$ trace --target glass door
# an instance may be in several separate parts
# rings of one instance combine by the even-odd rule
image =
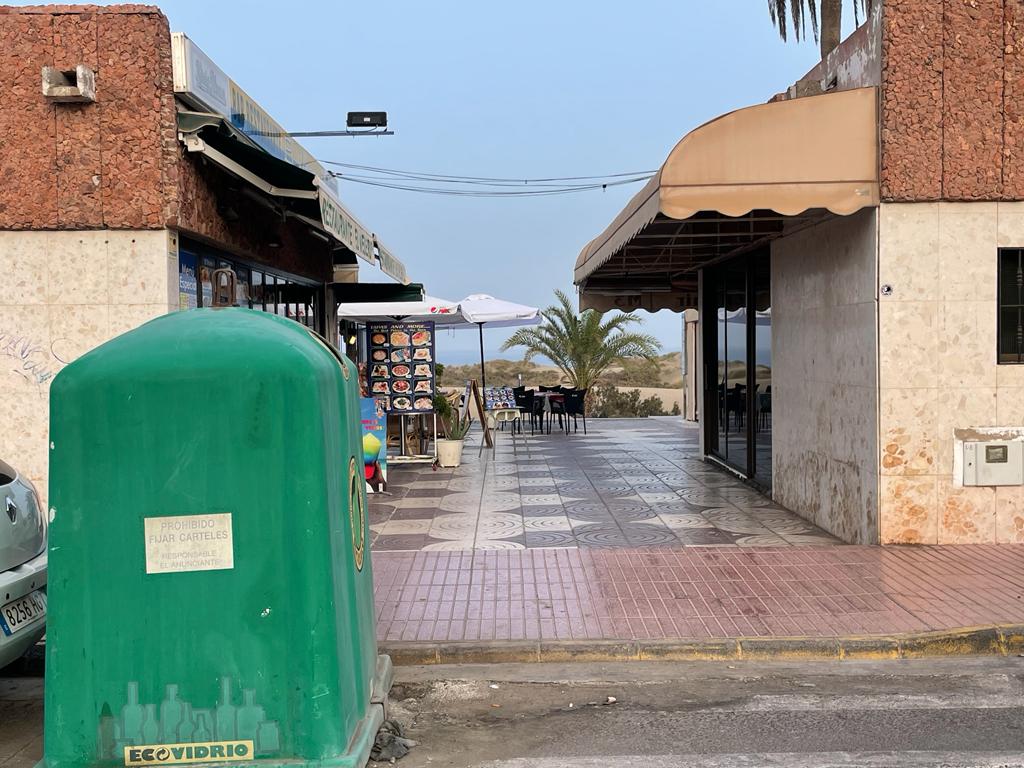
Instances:
[[[747,271],[745,263],[730,265],[724,270],[723,281],[725,288],[725,356],[721,363],[726,370],[725,407],[726,461],[746,474],[748,467],[748,412],[748,320]]]
[[[771,329],[769,252],[764,251],[730,261],[703,271],[704,300],[702,329],[704,357],[704,429],[706,452],[761,485],[769,486],[771,481]]]
[[[753,262],[751,271],[753,315],[752,342],[753,378],[753,397],[751,415],[755,459],[753,468],[754,476],[758,483],[766,487],[771,487],[772,431],[772,356],[771,352],[772,330],[770,260],[764,259]]]

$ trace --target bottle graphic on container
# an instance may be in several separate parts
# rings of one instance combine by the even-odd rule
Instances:
[[[137,745],[142,743],[142,726],[144,718],[144,709],[139,703],[138,681],[127,683],[127,702],[122,709],[121,718],[122,729],[121,738],[127,745]]]
[[[208,714],[204,713],[198,713],[196,717],[196,729],[193,736],[192,742],[207,742],[212,740],[212,735],[209,728]]]
[[[161,743],[170,743],[176,740],[179,727],[183,719],[184,705],[178,698],[178,684],[167,684],[165,699],[160,706],[160,737]]]
[[[255,690],[246,688],[243,692],[243,704],[237,714],[237,739],[255,739],[260,723],[265,720],[265,712],[263,708],[255,704]]]
[[[237,709],[231,702],[231,677],[222,677],[220,681],[221,685],[221,697],[216,710],[216,739],[221,740],[230,740],[236,738],[237,726]]]
[[[117,755],[122,755],[124,748],[129,745],[123,736],[123,729],[121,723],[115,719],[113,727],[114,739],[114,751],[113,755],[116,760]]]
[[[159,738],[159,725],[157,721],[156,708],[156,704],[148,703],[144,707],[145,716],[142,727],[142,739],[144,744],[153,744],[158,742]]]
[[[191,705],[188,703],[183,703],[182,718],[176,734],[174,740],[181,743],[191,743],[196,727],[193,717]],[[170,738],[170,734],[166,734],[165,739]]]

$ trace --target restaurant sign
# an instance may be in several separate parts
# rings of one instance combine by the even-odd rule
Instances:
[[[227,119],[234,127],[271,155],[308,171],[316,177],[321,218],[324,229],[359,257],[372,264],[379,264],[383,272],[403,283],[408,283],[404,264],[380,246],[375,256],[374,236],[348,212],[337,199],[337,182],[316,159],[242,89],[183,33],[172,33],[172,54],[174,89],[176,94],[195,108],[216,113]]]
[[[336,238],[358,256],[371,264],[375,264],[372,234],[367,230],[333,197],[328,190],[321,186],[318,195],[322,222],[325,230]]]
[[[324,184],[336,192],[337,183],[305,148],[300,144],[222,70],[194,43],[183,32],[172,33],[172,58],[174,89],[176,94],[197,108],[216,113],[226,118],[232,125],[271,155],[313,173]]]
[[[377,256],[380,268],[385,274],[404,285],[410,282],[405,265],[378,242],[376,244]]]

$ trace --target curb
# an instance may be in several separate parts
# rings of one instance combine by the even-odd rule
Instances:
[[[379,653],[390,655],[395,665],[478,664],[505,663],[655,661],[722,661],[887,660],[950,657],[970,655],[1024,655],[1024,625],[990,625],[938,631],[875,636],[817,637],[744,637],[723,639],[691,640],[496,641],[436,643],[404,642],[379,642]]]

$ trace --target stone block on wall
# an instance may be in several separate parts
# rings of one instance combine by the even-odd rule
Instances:
[[[879,211],[879,285],[890,285],[892,298],[899,301],[928,301],[938,299],[940,291],[939,270],[939,215],[937,202],[912,205],[882,205]]]
[[[14,231],[0,232],[0,269],[18,269],[26,263],[38,268],[26,290],[0,292],[0,425],[0,454],[26,474],[45,497],[48,449],[49,393],[51,382],[64,366],[112,337],[169,310],[172,274],[168,268],[168,239],[166,231],[134,231],[118,232],[102,231],[48,232]],[[114,284],[113,275],[128,274],[129,282]]]
[[[881,195],[883,200],[937,200],[942,196],[943,104],[943,2],[939,0],[886,0],[883,9],[882,37],[881,142]]]
[[[996,202],[976,203],[942,203],[939,221],[939,297],[949,301],[995,301],[994,269],[996,262],[996,244],[998,229],[998,208]]]
[[[940,323],[937,302],[909,301],[897,301],[885,299],[879,303],[879,364],[881,388],[924,388],[934,386],[938,378],[939,362],[937,356],[937,331]]]
[[[40,258],[40,254],[45,254],[48,234],[44,232],[0,231],[0,273],[3,277],[0,281],[0,306],[9,305],[46,305],[48,297],[48,263],[46,258]]]
[[[996,489],[991,487],[957,487],[940,481],[938,487],[939,514],[937,536],[937,544],[962,544],[993,543],[996,539],[996,522],[995,507]]]
[[[881,80],[881,197],[885,201],[967,200],[1024,200],[1024,8],[1019,0],[885,0],[882,13],[881,38],[883,64]]]
[[[1015,543],[1024,544],[1024,487],[1000,487],[995,489],[995,496],[996,540],[1002,543]]]
[[[942,159],[943,185],[942,198],[950,200],[995,200],[1002,194],[1004,65],[1003,16],[1004,0],[943,0],[943,68],[942,113],[943,149]]]
[[[935,475],[937,458],[939,452],[937,442],[938,390],[930,387],[893,390],[881,390],[880,395],[880,471],[882,475]]]
[[[879,515],[881,544],[920,544],[935,543],[937,539],[938,513],[938,496],[937,481],[934,476],[881,476],[880,481]]]

